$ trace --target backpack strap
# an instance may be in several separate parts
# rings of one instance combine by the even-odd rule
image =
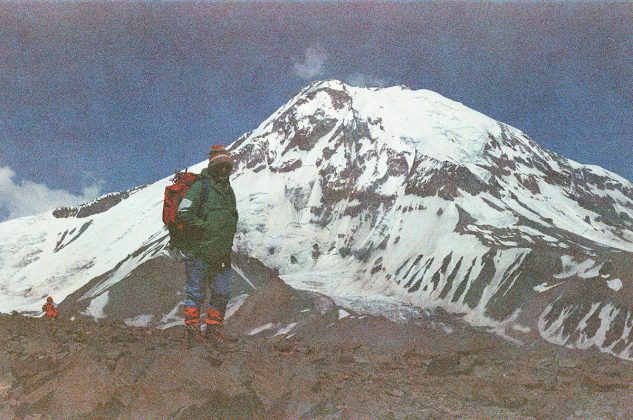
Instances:
[[[206,177],[201,180],[202,184],[202,198],[200,204],[199,209],[202,209],[203,206],[206,202],[208,198],[209,192],[209,181]],[[203,215],[199,214],[200,218]]]

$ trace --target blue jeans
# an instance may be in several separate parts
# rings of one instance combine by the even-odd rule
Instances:
[[[212,266],[202,261],[185,256],[184,261],[187,278],[185,289],[186,298],[183,302],[185,307],[195,307],[199,309],[204,304],[207,287],[209,288],[209,308],[220,313],[223,317],[228,303],[230,291],[230,279],[231,267],[224,267]]]

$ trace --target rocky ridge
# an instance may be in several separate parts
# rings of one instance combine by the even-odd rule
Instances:
[[[240,338],[236,345],[188,344],[181,326],[164,330],[125,326],[118,322],[72,321],[65,317],[53,322],[16,315],[0,315],[0,416],[22,418],[56,417],[109,418],[166,417],[181,418],[495,418],[584,418],[591,417],[630,418],[629,390],[633,382],[633,365],[597,352],[574,352],[547,344],[521,348],[458,322],[452,335],[433,326],[429,318],[406,324],[395,323],[385,318],[348,313],[344,317],[331,299],[309,292],[295,290],[273,277],[250,297],[226,323],[226,331]],[[307,309],[315,315],[293,334],[274,334],[274,329],[254,329],[263,323],[282,324]]]

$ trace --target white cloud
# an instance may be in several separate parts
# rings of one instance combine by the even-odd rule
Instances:
[[[322,48],[310,47],[306,49],[303,61],[294,63],[294,74],[304,79],[312,79],[323,74],[325,61],[327,60],[327,55]]]
[[[384,87],[387,85],[386,81],[382,79],[375,76],[367,75],[360,73],[356,73],[347,77],[346,80],[347,83],[353,86],[362,87]]]
[[[81,195],[75,195],[67,191],[59,189],[50,189],[46,185],[37,183],[30,181],[24,181],[14,182],[15,172],[8,166],[0,167],[0,222],[6,216],[4,220],[46,212],[60,206],[65,206],[76,205],[91,201],[98,197],[101,193],[104,182],[100,180],[93,181],[92,185],[86,186],[82,189]]]

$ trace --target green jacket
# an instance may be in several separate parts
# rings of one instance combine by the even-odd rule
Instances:
[[[177,221],[186,224],[186,240],[179,247],[185,255],[212,264],[230,259],[230,254],[237,226],[238,216],[234,192],[230,184],[216,181],[208,174],[206,167],[201,173],[199,180],[195,182],[179,206],[177,214]],[[203,179],[208,182],[208,193],[206,201],[202,202],[204,194]]]

